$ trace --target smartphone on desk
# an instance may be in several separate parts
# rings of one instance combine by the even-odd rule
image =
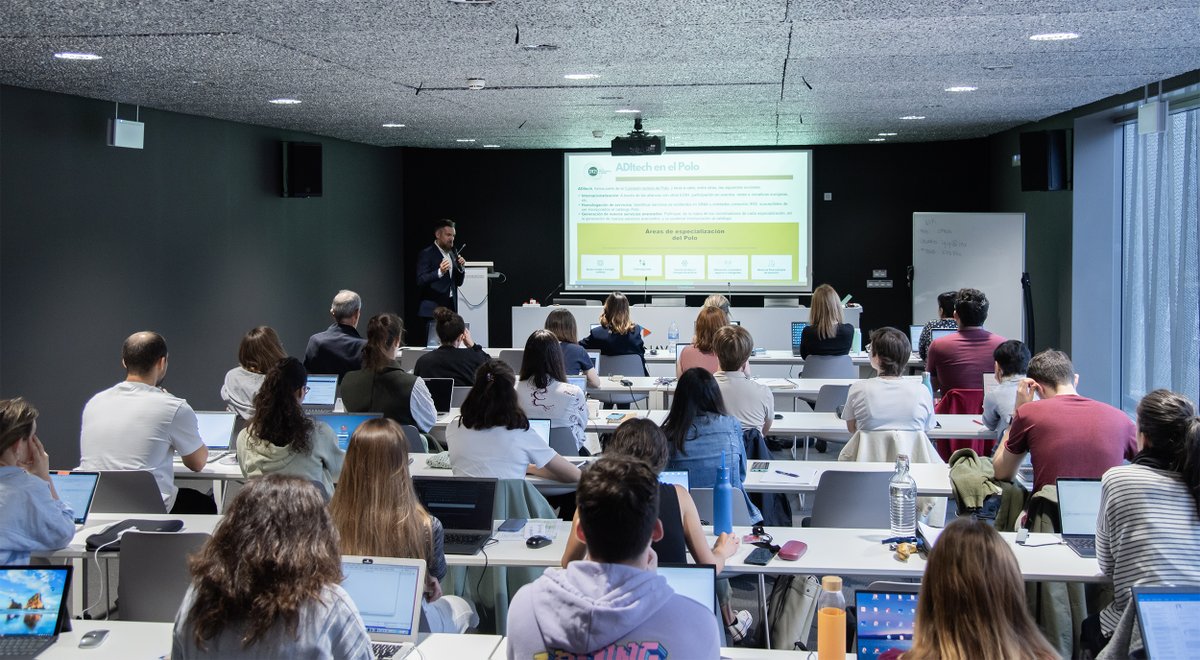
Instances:
[[[527,519],[521,518],[506,519],[498,528],[498,532],[518,532],[526,525]]]
[[[759,566],[766,566],[774,556],[774,554],[769,548],[757,548],[746,557],[745,562],[747,564]]]
[[[622,420],[625,417],[626,413],[618,412],[611,413],[605,418],[610,422]]]

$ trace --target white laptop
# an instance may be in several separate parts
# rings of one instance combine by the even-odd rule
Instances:
[[[417,641],[425,579],[426,564],[424,560],[357,556],[346,555],[341,558],[344,579],[341,586],[355,603],[364,622],[371,642],[374,658],[381,659],[401,660],[411,653]]]
[[[335,404],[338,376],[334,374],[308,374],[306,385],[309,389],[302,402],[303,408],[309,412],[332,412]]]
[[[210,463],[226,455],[231,451],[233,436],[237,414],[232,412],[219,411],[197,411],[196,414],[200,436],[208,449]]]
[[[531,429],[538,433],[538,434],[549,446],[550,440],[551,420],[544,418],[529,418],[528,421]]]

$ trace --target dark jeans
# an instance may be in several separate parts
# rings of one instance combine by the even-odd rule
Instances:
[[[218,513],[216,504],[211,495],[188,488],[179,488],[178,492],[170,513],[182,515],[191,514],[209,514],[214,515]]]

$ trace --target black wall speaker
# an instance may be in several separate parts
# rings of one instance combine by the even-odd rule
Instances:
[[[301,142],[281,142],[282,148],[282,197],[322,197],[322,147],[321,143]]]
[[[1070,141],[1070,129],[1057,129],[1042,131],[1020,133],[1020,163],[1022,191],[1055,191],[1071,189],[1070,169],[1068,159],[1068,145]]]

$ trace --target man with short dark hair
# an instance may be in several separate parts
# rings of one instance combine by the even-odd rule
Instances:
[[[309,374],[335,374],[340,377],[347,373],[361,368],[362,354],[366,341],[358,332],[356,328],[360,320],[362,303],[360,296],[353,291],[343,289],[336,294],[331,305],[330,313],[334,322],[326,330],[311,336],[306,347],[304,365]]]
[[[421,250],[418,255],[416,270],[419,302],[418,315],[421,319],[420,331],[425,332],[429,322],[433,320],[435,308],[444,307],[457,312],[457,289],[463,284],[465,277],[465,259],[457,254],[454,246],[456,237],[456,224],[447,218],[434,222],[434,243]]]
[[[125,339],[122,352],[122,361],[127,373],[124,381],[93,396],[83,410],[80,441],[81,455],[80,468],[84,470],[145,470],[153,473],[166,507],[171,513],[216,513],[216,507],[211,498],[194,490],[177,488],[174,483],[172,455],[178,451],[185,466],[196,473],[204,469],[209,451],[200,436],[195,413],[185,400],[174,396],[161,388],[168,366],[167,346],[162,336],[153,332],[138,332]]]
[[[1019,382],[1025,378],[1030,359],[1030,352],[1024,343],[1018,340],[1008,340],[998,345],[993,354],[995,368],[994,376],[998,385],[985,394],[983,405],[983,423],[990,430],[994,431],[997,440],[1001,439],[1007,429],[1014,411],[1017,386]]]
[[[571,562],[566,569],[550,569],[516,594],[509,609],[507,658],[516,659],[572,657],[718,659],[721,653],[715,612],[673,591],[664,578],[655,574],[656,558],[649,545],[663,536],[663,525],[658,519],[659,492],[657,476],[645,462],[628,456],[605,456],[584,470],[577,491],[578,524],[574,533],[586,545],[589,559]]]
[[[997,448],[993,461],[995,477],[1008,480],[1014,476],[1026,453],[1031,455],[1034,474],[1034,493],[1062,477],[1101,478],[1107,470],[1133,458],[1137,450],[1135,425],[1125,413],[1109,405],[1080,396],[1075,389],[1078,379],[1070,359],[1063,351],[1049,349],[1033,357],[1028,366],[1027,377],[1018,383],[1014,414],[1005,439]],[[1041,400],[1033,400],[1036,393]]]
[[[933,386],[944,394],[953,389],[982,389],[983,375],[993,370],[993,352],[1006,338],[983,329],[983,325],[988,316],[989,303],[985,294],[977,289],[965,288],[957,292],[955,303],[954,318],[958,326],[958,332],[931,342],[927,353],[925,370],[930,374]]]

